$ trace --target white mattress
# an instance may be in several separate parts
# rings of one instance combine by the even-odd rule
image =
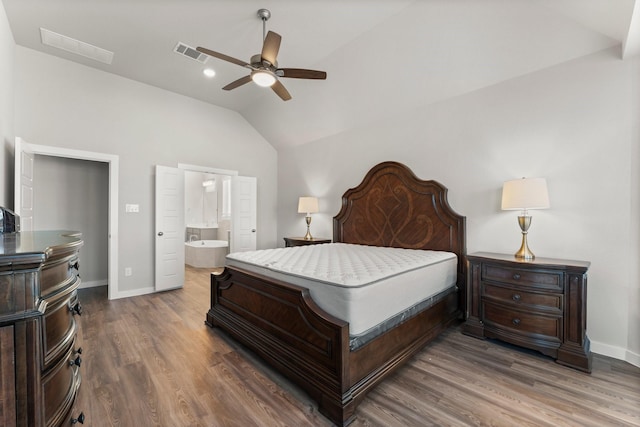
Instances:
[[[308,288],[313,299],[322,309],[336,317],[348,322],[351,336],[360,335],[397,314],[455,285],[457,273],[457,256],[448,252],[379,247],[338,243],[292,247],[233,253],[227,256],[227,265],[241,268],[303,287]]]

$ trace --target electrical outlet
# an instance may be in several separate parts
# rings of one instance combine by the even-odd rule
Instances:
[[[124,271],[124,275],[128,277],[128,276],[132,276],[132,268],[130,267],[126,267]]]

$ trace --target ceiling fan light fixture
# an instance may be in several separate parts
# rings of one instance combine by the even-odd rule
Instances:
[[[251,78],[253,82],[262,87],[269,87],[273,85],[276,81],[276,77],[272,72],[265,70],[254,70],[251,74]]]

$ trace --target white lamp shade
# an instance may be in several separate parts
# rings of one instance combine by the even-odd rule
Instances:
[[[300,197],[298,207],[298,213],[318,213],[318,199],[315,197]]]
[[[523,178],[504,182],[502,194],[502,210],[546,209],[550,207],[546,181],[544,178]]]

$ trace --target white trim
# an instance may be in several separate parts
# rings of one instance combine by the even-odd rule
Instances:
[[[625,361],[635,366],[640,367],[640,355],[633,352],[625,348],[611,345],[599,342],[591,341],[590,345],[591,352]]]
[[[154,293],[156,292],[155,287],[147,287],[145,288],[135,289],[127,291],[121,291],[119,292],[117,297],[115,298],[125,298],[143,295]]]
[[[108,219],[109,223],[108,228],[109,232],[108,249],[108,299],[115,299],[123,297],[119,291],[118,286],[118,201],[119,179],[119,156],[117,155],[93,152],[56,147],[32,144],[28,143],[19,137],[16,137],[16,142],[22,147],[35,154],[75,159],[105,162],[109,164],[109,212]]]
[[[101,279],[103,280],[89,281],[82,281],[80,287],[79,285],[79,289],[94,288],[94,287],[107,286],[109,282],[108,279]]]
[[[202,166],[184,164],[178,163],[178,169],[201,172],[223,175],[238,176],[238,171],[221,169]]]
[[[637,367],[640,367],[640,354],[627,350],[625,360],[629,363]]]

